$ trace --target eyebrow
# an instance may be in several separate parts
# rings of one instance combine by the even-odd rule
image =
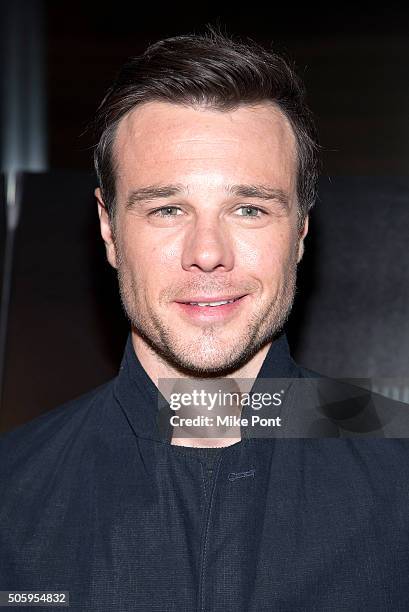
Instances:
[[[283,190],[260,184],[235,184],[226,186],[225,190],[229,195],[238,197],[262,199],[263,200],[274,200],[287,209],[289,208],[289,195]],[[126,208],[131,208],[141,202],[167,198],[179,195],[187,195],[188,191],[187,187],[181,184],[170,184],[166,185],[151,185],[134,189],[129,193],[126,204]]]
[[[289,195],[283,190],[264,185],[258,184],[251,185],[247,184],[242,184],[238,185],[232,185],[227,188],[227,191],[231,194],[239,197],[250,198],[255,198],[265,200],[274,200],[279,202],[284,208],[289,208],[290,202]]]
[[[132,190],[128,196],[126,204],[127,208],[131,208],[136,204],[141,202],[164,198],[168,198],[176,195],[180,195],[187,192],[186,188],[182,185],[178,184],[171,184],[169,185],[152,185]]]

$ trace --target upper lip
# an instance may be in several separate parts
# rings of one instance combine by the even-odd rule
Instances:
[[[215,302],[235,300],[245,296],[247,294],[236,294],[238,295],[222,296],[195,296],[188,298],[181,299],[175,300],[179,303],[193,303],[204,302],[210,303]]]

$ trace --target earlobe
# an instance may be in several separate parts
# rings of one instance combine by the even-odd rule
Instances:
[[[304,243],[303,239],[301,239],[299,244],[298,253],[297,263],[299,263],[301,260],[303,256],[304,252]]]
[[[304,252],[304,240],[308,232],[309,222],[309,217],[307,216],[304,222],[302,229],[300,233],[298,249],[298,255],[297,262],[298,264],[301,260],[303,256]]]

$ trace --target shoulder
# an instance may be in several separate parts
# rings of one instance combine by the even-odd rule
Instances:
[[[15,474],[21,466],[29,464],[33,466],[40,464],[44,465],[52,462],[59,456],[72,444],[81,445],[101,428],[112,406],[114,379],[52,410],[5,434],[0,437],[0,474],[3,478],[8,474]]]
[[[364,380],[354,379],[336,379],[328,377],[304,367],[297,366],[300,380],[299,394],[304,400],[308,392],[309,401],[313,403],[313,412],[336,426],[340,437],[374,438],[409,438],[409,405],[382,395],[372,390],[372,382],[369,378]]]

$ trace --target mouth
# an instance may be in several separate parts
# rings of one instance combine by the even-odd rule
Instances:
[[[200,297],[192,299],[188,301],[186,300],[178,302],[179,303],[195,306],[204,307],[216,307],[223,306],[235,302],[245,296],[237,296],[239,297],[234,297],[206,298]]]
[[[248,294],[233,297],[223,296],[217,297],[195,296],[188,300],[179,301],[175,302],[182,313],[190,319],[201,321],[207,321],[224,320],[230,316],[238,310],[245,300]]]

